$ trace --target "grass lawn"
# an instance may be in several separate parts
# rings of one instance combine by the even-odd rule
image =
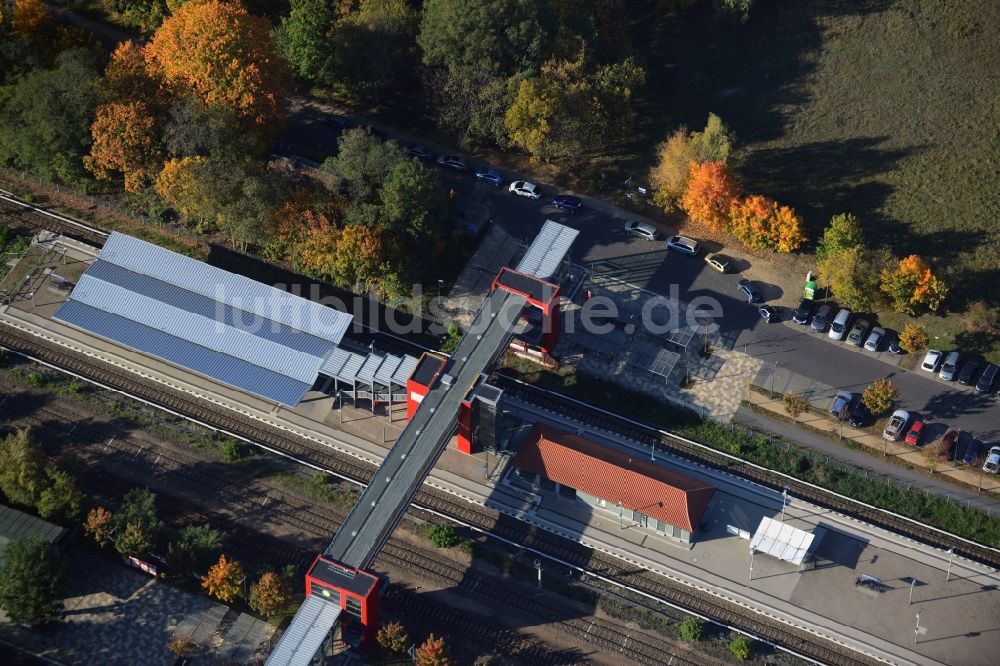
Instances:
[[[846,211],[858,214],[872,243],[888,245],[898,256],[917,253],[929,258],[953,289],[952,310],[959,309],[970,296],[1000,302],[996,292],[982,290],[983,280],[1000,268],[1000,129],[1000,107],[996,103],[996,74],[1000,67],[1000,3],[953,0],[900,0],[896,2],[797,1],[756,0],[748,25],[732,26],[714,21],[708,11],[686,10],[675,15],[642,15],[637,2],[632,26],[648,60],[665,64],[650,68],[649,93],[641,130],[631,151],[651,162],[654,146],[678,123],[700,128],[710,110],[719,113],[738,135],[737,169],[747,188],[794,206],[803,216],[813,239],[833,214]]]

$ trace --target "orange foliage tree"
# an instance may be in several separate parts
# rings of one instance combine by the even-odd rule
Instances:
[[[158,83],[148,74],[143,48],[130,40],[120,44],[113,53],[105,69],[105,91],[109,100],[124,101],[140,100],[151,105],[158,97]]]
[[[741,240],[749,246],[756,249],[768,249],[780,252],[791,252],[799,248],[805,241],[801,218],[789,207],[780,205],[776,202],[761,195],[751,195],[733,203],[730,212],[731,231]]]
[[[230,560],[223,554],[215,565],[211,567],[206,575],[202,580],[202,587],[211,595],[224,602],[230,602],[242,594],[242,582],[245,576],[242,566],[238,561]]]
[[[123,173],[125,189],[130,192],[140,192],[158,161],[159,153],[158,143],[155,133],[155,120],[143,101],[125,102],[115,102],[97,107],[95,120],[91,127],[92,143],[90,154],[83,158],[85,166],[100,179],[110,179],[115,172]]]
[[[729,168],[721,161],[701,163],[692,161],[686,189],[681,199],[681,206],[693,220],[703,224],[715,231],[724,231],[728,225],[730,210],[739,193],[739,187]]]
[[[933,275],[929,265],[918,255],[913,254],[901,260],[895,270],[887,268],[881,272],[881,288],[892,300],[894,308],[898,311],[913,315],[918,313],[922,306],[934,312],[938,309],[948,293],[948,288],[943,281]]]
[[[265,572],[258,581],[251,586],[248,602],[251,608],[265,616],[269,616],[285,608],[291,601],[291,594],[287,583],[274,572]]]
[[[283,114],[282,99],[285,83],[290,79],[290,67],[278,53],[271,35],[271,27],[268,19],[251,15],[240,3],[218,0],[196,0],[184,4],[162,23],[144,51],[150,73],[162,76],[167,83],[179,89],[192,91],[208,104],[220,104],[232,109],[239,115],[262,127]]]
[[[46,9],[41,0],[16,0],[11,18],[11,23],[14,31],[20,35],[30,37],[39,33],[48,21],[49,17]]]
[[[103,546],[108,542],[109,534],[109,522],[112,516],[111,512],[101,506],[97,506],[90,510],[86,517],[84,524],[84,530],[86,534],[92,537],[97,544]]]
[[[443,638],[436,638],[432,633],[423,644],[415,650],[416,658],[414,663],[418,666],[451,666],[453,662]]]

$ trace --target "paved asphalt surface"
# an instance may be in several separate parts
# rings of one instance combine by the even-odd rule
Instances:
[[[585,208],[575,213],[558,210],[550,201],[560,191],[552,185],[541,183],[543,198],[537,201],[507,193],[507,185],[518,176],[506,172],[500,188],[474,179],[473,172],[484,163],[469,159],[469,172],[463,173],[448,169],[440,170],[446,185],[460,196],[471,196],[491,207],[494,222],[502,225],[512,236],[526,240],[533,237],[547,218],[580,230],[580,234],[571,251],[571,260],[604,271],[613,271],[624,280],[671,297],[675,292],[682,301],[691,302],[698,296],[710,297],[720,304],[719,333],[727,347],[745,347],[747,353],[832,386],[858,394],[877,377],[890,377],[899,390],[898,406],[921,415],[929,424],[928,437],[939,435],[948,427],[957,427],[988,446],[1000,443],[1000,400],[995,395],[981,396],[955,382],[944,382],[922,371],[907,371],[879,359],[893,357],[888,352],[872,353],[838,342],[787,321],[791,314],[785,307],[781,311],[783,322],[766,324],[738,293],[735,285],[740,277],[754,278],[753,267],[746,261],[737,261],[733,272],[723,275],[709,269],[702,260],[667,251],[662,241],[654,242],[628,236],[623,229],[624,222],[636,216],[605,202],[582,196]],[[317,124],[303,126],[293,121],[288,140],[294,143],[333,146],[340,131]],[[767,301],[797,300],[798,294],[786,296],[778,286],[757,282]],[[707,252],[721,249],[705,244]]]

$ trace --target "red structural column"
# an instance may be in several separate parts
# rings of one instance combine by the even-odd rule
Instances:
[[[472,416],[472,402],[467,399],[462,401],[459,409],[458,420],[457,447],[460,452],[471,455],[474,451]]]
[[[557,344],[560,332],[561,323],[560,310],[560,303],[557,297],[550,302],[548,309],[543,306],[543,317],[542,322],[543,330],[543,334],[540,341],[540,348],[547,354],[551,354]]]
[[[413,415],[418,407],[423,398],[429,390],[429,386],[423,385],[411,378],[407,382],[407,420],[412,419]]]

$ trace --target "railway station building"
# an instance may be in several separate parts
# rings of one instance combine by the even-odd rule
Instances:
[[[512,461],[513,470],[508,477],[509,484],[542,495],[550,495],[572,502],[582,502],[596,511],[629,523],[633,526],[687,544],[692,544],[700,522],[715,491],[713,486],[669,470],[651,461],[634,457],[625,452],[605,446],[544,424],[535,424]]]

